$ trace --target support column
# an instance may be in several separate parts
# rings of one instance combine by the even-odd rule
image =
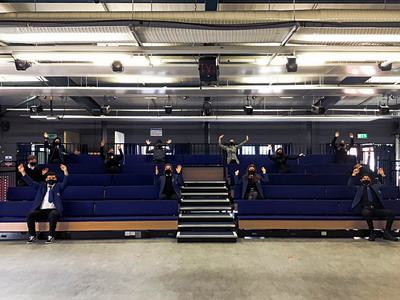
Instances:
[[[105,121],[101,121],[101,138],[106,144],[108,143],[107,134],[107,122]]]
[[[306,122],[306,154],[308,155],[313,153],[313,123],[311,122]]]
[[[208,122],[204,122],[203,127],[204,132],[203,133],[203,141],[205,153],[207,156],[210,152],[210,123]]]

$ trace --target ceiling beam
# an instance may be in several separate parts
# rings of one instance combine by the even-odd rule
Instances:
[[[7,3],[69,3],[112,3],[132,3],[132,0],[8,0]],[[295,4],[360,4],[360,0],[296,0]],[[172,4],[203,3],[209,0],[134,0],[135,3],[165,3]],[[267,4],[293,4],[293,0],[250,0],[245,3],[248,4],[252,4],[256,3]],[[398,4],[398,0],[385,0],[385,3],[381,0],[363,0],[361,4]],[[237,4],[242,4],[245,2],[243,0],[219,0],[220,3]]]

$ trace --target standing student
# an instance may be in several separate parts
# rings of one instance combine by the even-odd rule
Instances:
[[[250,200],[259,199],[263,199],[264,197],[262,186],[262,183],[266,183],[269,182],[269,177],[266,168],[264,167],[261,168],[261,175],[257,173],[256,165],[250,164],[247,169],[246,174],[241,177],[239,175],[239,170],[235,170],[235,184],[242,184],[242,192],[241,199],[246,199]]]
[[[352,174],[351,181],[349,181],[349,186],[358,186],[357,191],[351,206],[351,209],[360,213],[367,222],[369,230],[369,240],[374,242],[377,237],[374,230],[373,218],[381,218],[386,219],[386,225],[383,237],[384,239],[392,241],[398,241],[398,238],[392,234],[392,227],[395,217],[395,212],[389,209],[384,208],[382,196],[380,190],[382,186],[381,182],[378,180],[374,181],[371,175],[367,173],[362,175],[361,179],[358,179],[360,169],[354,169]]]
[[[354,137],[353,133],[349,133],[350,143],[351,144],[346,144],[344,140],[343,139],[338,143],[337,144],[337,140],[340,135],[339,131],[337,131],[331,143],[331,147],[332,146],[334,150],[335,157],[334,159],[336,163],[346,163],[348,159],[348,155],[347,153],[354,145]]]
[[[172,140],[168,139],[165,144],[163,143],[161,139],[158,139],[151,150],[149,148],[150,144],[151,146],[151,142],[150,140],[146,140],[145,142],[147,146],[146,147],[146,153],[152,153],[153,155],[153,161],[156,163],[165,163],[166,161],[166,154],[172,152],[172,146],[171,148]]]
[[[100,147],[100,153],[101,157],[104,162],[105,166],[107,172],[112,174],[119,173],[121,168],[121,162],[123,161],[124,155],[120,145],[118,147],[119,154],[114,154],[114,149],[111,147],[105,154],[105,143],[106,142],[102,141]]]
[[[295,160],[301,157],[302,157],[306,156],[302,153],[298,155],[292,156],[286,155],[283,148],[278,148],[275,152],[275,156],[271,155],[271,152],[269,152],[268,156],[270,160],[274,161],[274,166],[278,172],[279,173],[289,173],[290,169],[287,163],[288,160]]]
[[[67,153],[63,144],[62,143],[61,138],[57,136],[53,141],[51,145],[50,146],[48,134],[46,131],[44,134],[44,140],[45,148],[50,150],[50,152],[48,158],[48,162],[52,164],[63,164],[64,162],[64,156],[69,153]]]
[[[171,164],[166,164],[164,167],[164,173],[160,174],[158,166],[155,167],[155,182],[159,187],[159,200],[176,200],[180,199],[181,193],[181,187],[185,184],[181,173],[182,171],[182,165],[177,165],[174,174],[173,168]]]
[[[48,168],[44,168],[44,169],[38,167],[38,164],[37,159],[35,155],[29,155],[27,158],[27,164],[24,164],[25,171],[33,181],[37,182],[41,182],[45,181],[46,175],[47,171],[48,173]],[[17,172],[17,182],[18,186],[25,186],[27,185],[23,179],[22,178],[21,173]]]
[[[243,146],[243,145],[249,141],[249,137],[247,135],[245,140],[238,144],[235,143],[234,139],[230,139],[228,144],[223,146],[222,141],[224,135],[220,135],[218,141],[219,146],[227,153],[227,164],[239,164],[239,160],[237,156],[238,149]]]
[[[49,224],[49,234],[46,243],[53,243],[55,236],[57,223],[63,211],[63,206],[61,194],[67,185],[68,177],[68,170],[65,165],[61,165],[60,168],[64,174],[64,179],[60,184],[56,174],[52,172],[48,172],[46,176],[46,181],[42,183],[38,183],[32,180],[26,172],[25,168],[22,164],[17,168],[22,175],[23,180],[31,187],[36,190],[36,195],[30,212],[27,217],[28,233],[28,243],[33,243],[36,239],[35,222],[48,220]]]

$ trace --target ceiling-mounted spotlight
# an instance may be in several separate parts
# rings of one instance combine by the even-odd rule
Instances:
[[[32,63],[28,61],[25,60],[15,59],[15,66],[17,71],[25,71],[32,66]]]
[[[380,104],[379,109],[379,114],[382,115],[389,115],[390,113],[390,109],[388,105],[386,104]]]
[[[251,98],[252,100],[256,100],[257,97],[256,96],[252,96]]]
[[[248,104],[249,105],[245,105],[244,107],[244,111],[246,115],[252,115],[253,113],[253,106]]]
[[[110,113],[111,109],[110,105],[103,105],[100,109],[100,114],[102,115],[106,115]]]
[[[390,62],[382,62],[378,63],[378,68],[382,71],[391,71],[392,69],[392,63]]]
[[[325,100],[325,97],[321,97],[314,102],[311,107],[311,113],[317,114],[321,115],[326,113],[326,108],[322,105],[322,101]]]
[[[113,72],[115,72],[120,73],[124,71],[124,68],[121,62],[119,61],[114,61],[112,64],[112,68]]]
[[[31,113],[40,114],[42,111],[43,113],[43,106],[41,105],[33,105],[29,107]]]
[[[287,61],[286,68],[287,72],[297,72],[298,66],[296,62],[296,57],[287,57]]]
[[[187,100],[191,97],[188,96],[183,96],[183,100]]]
[[[211,98],[209,97],[204,97],[204,99],[202,111],[202,115],[205,116],[210,116],[212,112],[212,105]]]
[[[164,108],[165,109],[165,113],[169,115],[172,114],[172,105],[168,104],[170,105],[165,105]]]

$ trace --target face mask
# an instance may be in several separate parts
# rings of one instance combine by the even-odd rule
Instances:
[[[231,146],[234,146],[236,144],[233,142],[229,142],[230,147]]]
[[[52,185],[56,184],[57,182],[57,180],[53,179],[49,179],[48,181],[47,179],[47,184]]]
[[[253,169],[251,169],[247,171],[249,172],[247,173],[251,174],[255,174],[255,170]]]
[[[32,167],[36,166],[37,164],[37,162],[31,162],[28,164]]]
[[[369,180],[363,180],[362,183],[363,185],[367,185],[366,186],[371,184],[371,181]]]
[[[165,170],[165,174],[167,175],[171,175],[171,173],[172,173],[170,169],[166,169],[168,170]]]
[[[277,156],[283,156],[283,152],[277,152]]]

